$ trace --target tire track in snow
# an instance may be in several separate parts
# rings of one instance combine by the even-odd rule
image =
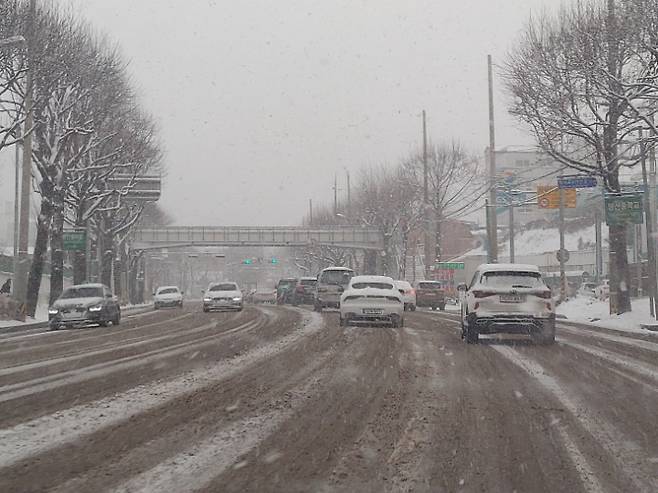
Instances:
[[[493,345],[492,348],[534,378],[558,400],[577,421],[608,454],[611,459],[617,463],[619,467],[625,474],[634,491],[658,491],[658,479],[655,474],[655,468],[652,464],[648,452],[639,445],[625,437],[619,430],[609,423],[591,416],[587,411],[588,407],[566,392],[554,377],[549,374],[540,364],[530,359],[511,347]]]
[[[232,359],[222,361],[208,369],[195,371],[169,381],[135,387],[125,392],[86,404],[77,406],[29,421],[0,431],[0,468],[7,467],[29,457],[77,440],[100,429],[120,423],[188,393],[229,378],[266,358],[270,357],[297,343],[304,338],[317,333],[323,326],[322,318],[318,314],[310,313],[304,316],[303,325],[290,334],[249,351]]]

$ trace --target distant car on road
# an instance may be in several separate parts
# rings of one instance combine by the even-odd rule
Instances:
[[[275,304],[277,299],[277,293],[276,289],[272,288],[258,288],[251,294],[251,301],[255,304]]]
[[[183,307],[183,294],[177,286],[163,286],[157,288],[155,292],[153,293],[154,309],[158,309],[168,307]]]
[[[220,282],[218,283],[211,283],[205,291],[203,301],[203,311],[208,312],[212,310],[230,310],[243,311],[243,296],[241,291],[237,284],[233,282]]]
[[[395,287],[398,289],[402,296],[404,305],[404,311],[415,311],[417,304],[417,298],[416,291],[409,282],[401,280],[395,280]]]
[[[325,269],[319,274],[316,286],[314,304],[314,310],[320,312],[325,308],[340,308],[341,295],[345,289],[349,284],[351,278],[355,276],[355,272],[351,269],[344,267],[330,267]]]
[[[104,327],[110,324],[119,325],[121,317],[121,312],[119,302],[108,287],[102,284],[82,284],[72,286],[64,290],[60,296],[49,309],[49,326],[51,330],[56,330],[62,327],[79,326],[90,324],[97,324]]]
[[[292,304],[293,300],[293,296],[294,290],[298,280],[297,278],[285,278],[280,280],[277,284],[277,304]]]
[[[417,307],[429,307],[433,310],[440,309],[441,311],[445,310],[446,303],[445,290],[440,282],[434,281],[418,281],[416,287]]]
[[[317,277],[301,277],[297,282],[292,297],[292,302],[294,305],[303,304],[313,304],[315,299],[315,290],[317,282]]]
[[[528,334],[538,342],[548,344],[555,342],[555,307],[550,289],[544,282],[537,266],[518,264],[483,264],[478,267],[469,286],[462,284],[459,289],[466,292],[461,306],[462,336],[469,344],[477,343],[480,334],[508,333],[519,334]]]
[[[340,325],[345,326],[349,324],[368,323],[381,323],[390,324],[394,327],[402,327],[404,323],[404,306],[402,297],[392,278],[383,276],[356,276],[351,278],[350,283],[341,296],[340,307]]]

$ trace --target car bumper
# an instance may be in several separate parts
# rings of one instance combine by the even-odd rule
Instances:
[[[447,304],[445,298],[418,298],[417,301],[416,306],[421,307],[430,307],[443,305]]]
[[[221,311],[240,310],[243,306],[242,302],[233,302],[229,304],[220,304],[212,302],[204,302],[202,307],[206,310],[210,310]]]
[[[480,334],[510,333],[513,334],[529,334],[541,331],[546,325],[555,323],[555,314],[536,315],[530,314],[471,314],[468,321],[470,326],[475,326]]]
[[[394,306],[377,307],[367,306],[361,306],[347,305],[343,304],[340,309],[341,316],[344,320],[348,320],[352,323],[374,323],[379,322],[392,323],[394,319],[398,319],[402,318],[404,309],[402,304]]]
[[[179,300],[164,300],[154,301],[154,306],[158,308],[172,307],[176,307],[182,304],[182,300],[178,299]]]
[[[49,315],[49,324],[52,326],[80,326],[99,323],[100,321],[104,320],[105,314],[102,312],[87,312],[84,314],[76,314],[76,316],[66,316],[61,314],[53,315]]]

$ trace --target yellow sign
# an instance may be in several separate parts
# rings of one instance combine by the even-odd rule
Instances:
[[[540,208],[549,209],[559,209],[560,205],[560,190],[555,186],[537,186],[537,201]],[[577,200],[577,196],[576,189],[563,189],[562,192],[564,195],[564,202],[565,208],[576,208]]]

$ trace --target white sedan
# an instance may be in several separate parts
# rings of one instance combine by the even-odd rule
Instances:
[[[183,307],[183,294],[177,286],[161,286],[153,293],[154,307],[156,310],[160,308],[169,307]]]
[[[383,276],[356,276],[351,279],[347,288],[340,297],[340,325],[345,326],[349,324],[364,323],[385,323],[390,324],[394,327],[402,327],[404,323],[404,305],[401,293],[395,286],[395,282],[392,278]]]
[[[416,311],[417,302],[416,291],[409,282],[401,280],[395,280],[395,286],[399,291],[402,296],[405,311]]]

